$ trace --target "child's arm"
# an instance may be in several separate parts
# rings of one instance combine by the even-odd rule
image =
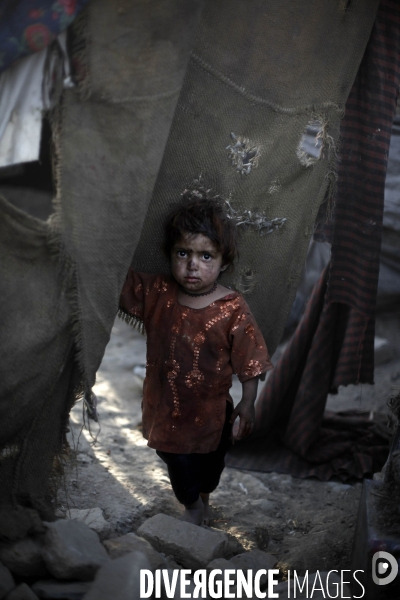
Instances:
[[[239,415],[240,421],[238,433],[235,435],[234,440],[239,440],[249,435],[254,427],[255,417],[255,412],[254,405],[257,395],[258,381],[258,377],[254,377],[247,380],[242,383],[242,398],[241,400],[234,410],[230,421],[232,425]]]

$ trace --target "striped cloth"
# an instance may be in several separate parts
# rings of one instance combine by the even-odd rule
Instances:
[[[241,468],[283,472],[302,477],[314,475],[324,480],[336,476],[344,480],[369,475],[381,467],[387,455],[388,441],[381,428],[366,418],[324,414],[327,394],[336,391],[339,385],[354,383],[373,383],[374,355],[374,314],[378,279],[385,178],[391,131],[400,85],[400,3],[389,0],[381,0],[370,40],[348,99],[345,114],[341,124],[341,141],[337,191],[334,209],[334,222],[318,228],[318,239],[330,239],[332,243],[331,263],[323,273],[313,292],[301,321],[278,364],[263,389],[257,404],[257,431],[250,440],[235,446],[228,458],[227,464]]]

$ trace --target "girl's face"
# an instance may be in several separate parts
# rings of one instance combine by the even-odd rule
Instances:
[[[217,250],[213,242],[206,236],[202,234],[195,234],[185,233],[181,239],[176,243],[171,252],[171,264],[172,274],[176,281],[187,291],[193,293],[203,293],[209,291],[213,286],[221,271],[225,270],[226,266],[222,265],[222,253]]]

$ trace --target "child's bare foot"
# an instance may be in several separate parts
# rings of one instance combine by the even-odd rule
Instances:
[[[200,493],[201,501],[202,499],[204,509],[203,520],[203,524],[209,526],[211,522],[212,516],[212,512],[211,508],[209,504],[209,493]]]
[[[204,507],[202,499],[199,497],[195,503],[189,505],[185,505],[185,510],[179,519],[199,526],[203,523],[204,513]]]

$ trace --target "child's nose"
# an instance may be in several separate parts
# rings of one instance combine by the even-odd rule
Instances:
[[[197,262],[195,258],[191,257],[188,264],[188,268],[191,270],[193,270],[197,269]]]

